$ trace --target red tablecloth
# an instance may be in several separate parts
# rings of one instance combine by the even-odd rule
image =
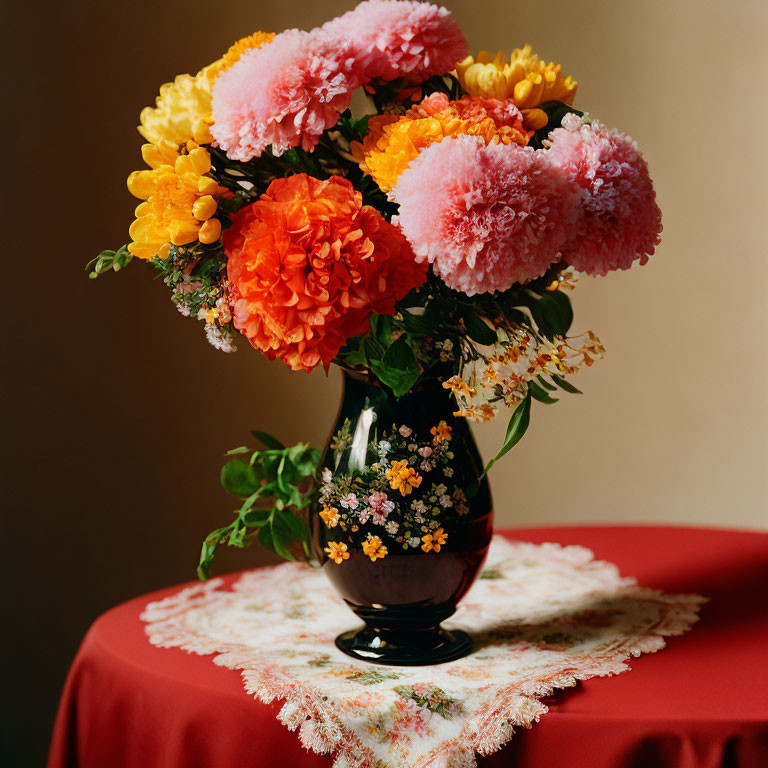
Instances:
[[[696,592],[712,599],[702,610],[701,619],[686,636],[669,639],[666,650],[632,661],[633,670],[613,678],[591,679],[552,698],[549,711],[533,729],[519,731],[502,751],[478,761],[483,767],[568,768],[768,768],[768,534],[665,527],[571,527],[505,531],[507,537],[534,542],[552,541],[586,546],[647,586],[671,592]],[[333,760],[305,751],[296,737],[275,719],[280,704],[267,706],[246,695],[237,672],[215,666],[210,659],[174,649],[159,649],[148,644],[139,615],[146,604],[178,590],[176,586],[120,605],[99,618],[88,632],[69,675],[54,732],[48,768],[156,768],[329,768]]]

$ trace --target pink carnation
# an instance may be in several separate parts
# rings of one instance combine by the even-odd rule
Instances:
[[[393,0],[366,0],[351,11],[323,26],[323,30],[332,37],[350,43],[353,47],[356,65],[365,77],[389,80],[401,78],[414,82],[422,81],[434,75],[442,75],[452,70],[457,62],[466,57],[468,50],[467,43],[454,17],[447,9],[424,2]]]
[[[313,149],[323,131],[336,124],[340,113],[349,106],[352,91],[361,85],[361,78],[349,57],[349,46],[338,40],[332,40],[319,29],[309,33],[298,30],[288,30],[276,36],[270,44],[247,52],[229,69],[223,72],[216,80],[213,91],[213,124],[211,133],[230,158],[244,162],[258,156],[271,144],[276,156],[297,145],[309,151]]]
[[[550,165],[546,153],[513,144],[486,144],[480,137],[460,135],[426,147],[401,175],[392,193],[400,206],[399,223],[420,261],[427,259],[448,286],[469,295],[507,290],[515,283],[528,281],[544,274],[551,264],[557,260],[579,215],[579,197],[575,187]]]
[[[569,114],[563,121],[563,127],[553,130],[549,136],[550,148],[546,151],[552,164],[584,190],[582,223],[577,236],[565,251],[563,259],[577,269],[592,275],[605,275],[609,270],[629,269],[634,261],[645,264],[660,240],[661,214],[646,164],[635,142],[629,137],[597,122],[586,124],[574,114]]]

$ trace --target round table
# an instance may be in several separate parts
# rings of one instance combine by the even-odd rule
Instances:
[[[548,699],[550,710],[531,730],[520,730],[503,750],[477,761],[480,766],[579,768],[766,768],[768,764],[768,534],[753,532],[672,527],[583,527],[504,530],[507,537],[537,543],[548,541],[586,546],[599,558],[617,563],[623,575],[634,575],[642,585],[670,592],[695,592],[711,598],[702,608],[700,621],[685,636],[669,638],[666,650],[631,661],[632,670],[613,678],[594,678]],[[238,672],[215,666],[209,658],[149,645],[139,615],[147,603],[179,590],[179,585],[124,603],[101,616],[88,632],[71,669],[62,698],[50,752],[49,768],[251,768],[330,768],[333,759],[306,751],[295,735],[275,720],[280,704],[264,705],[243,690]]]

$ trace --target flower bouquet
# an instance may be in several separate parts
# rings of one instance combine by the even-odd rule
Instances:
[[[141,112],[142,158],[149,168],[131,173],[127,187],[140,201],[127,246],[101,253],[89,266],[91,277],[123,268],[134,258],[148,262],[164,281],[180,314],[202,320],[209,343],[228,353],[241,341],[298,371],[337,365],[344,371],[345,391],[338,419],[324,454],[304,444],[288,447],[258,431],[259,449],[237,448],[221,473],[224,487],[243,501],[233,520],[205,539],[199,572],[206,577],[218,543],[244,547],[256,539],[285,558],[316,558],[366,627],[336,641],[349,654],[390,663],[432,663],[466,653],[469,638],[439,628],[479,572],[490,539],[493,515],[486,471],[521,439],[529,424],[532,401],[553,404],[555,391],[578,392],[568,377],[604,353],[593,332],[571,335],[571,292],[578,274],[597,275],[647,262],[659,241],[661,217],[645,162],[634,142],[573,106],[578,84],[558,66],[538,58],[528,45],[504,55],[471,54],[455,19],[445,8],[421,2],[371,0],[309,32],[256,33],[237,42],[214,64],[162,86],[155,106]],[[483,467],[467,423],[493,419],[501,409],[512,413],[504,442],[495,458]]]

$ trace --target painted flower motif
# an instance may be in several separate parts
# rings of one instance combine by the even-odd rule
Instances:
[[[331,483],[333,480],[333,474],[330,468],[325,467],[322,472],[321,478],[324,483]]]
[[[427,553],[431,551],[440,552],[441,548],[445,543],[447,539],[447,535],[444,531],[442,527],[440,527],[433,532],[425,535],[421,538],[422,544],[421,549]]]
[[[343,496],[339,501],[340,505],[344,508],[353,510],[357,508],[359,504],[359,501],[355,493],[351,492]]]
[[[394,510],[395,506],[394,502],[388,499],[387,493],[377,491],[371,494],[368,498],[368,502],[370,505],[373,512],[382,514],[386,516]]]
[[[427,508],[423,500],[419,499],[415,500],[411,503],[411,509],[418,514],[424,514],[427,512]]]
[[[440,505],[444,508],[448,508],[453,506],[453,502],[451,498],[448,494],[442,494],[438,500]]]
[[[447,486],[442,483],[433,487],[433,491],[432,493],[435,497],[439,497],[447,493]]]
[[[426,459],[419,463],[419,468],[424,472],[429,472],[433,470],[436,465],[434,461],[428,460]]]
[[[399,433],[402,437],[407,439],[411,435],[413,430],[405,425],[401,425],[398,430]]]
[[[420,546],[421,542],[421,539],[417,536],[415,536],[408,539],[408,546],[412,548],[416,548]]]
[[[391,442],[384,440],[379,442],[377,448],[377,452],[380,460],[384,460],[391,449]]]
[[[432,447],[428,446],[424,446],[419,448],[418,452],[423,458],[427,458],[433,455],[433,451]]]
[[[362,509],[358,513],[358,519],[361,524],[366,524],[370,520],[372,516],[372,512],[370,508],[367,507]]]
[[[399,524],[393,520],[389,520],[385,525],[385,529],[387,533],[391,535],[395,535],[399,528]]]
[[[449,442],[452,438],[452,427],[447,424],[443,419],[437,425],[431,428],[430,433],[433,437],[433,442],[436,446],[443,442]]]
[[[329,558],[337,564],[341,564],[345,560],[349,559],[350,555],[346,544],[342,542],[336,542],[330,541],[324,550]]]
[[[419,487],[422,481],[422,477],[404,460],[393,462],[391,466],[386,472],[386,477],[390,484],[392,490],[399,490],[402,495],[405,496],[411,493],[413,489]]]
[[[362,196],[348,180],[336,176],[322,181],[302,173],[274,180],[260,199],[236,213],[224,237],[228,275],[233,296],[235,327],[271,359],[279,358],[294,370],[309,371],[321,362],[326,370],[342,345],[351,337],[366,331],[371,313],[393,314],[396,302],[426,278],[426,265],[418,265],[403,234],[372,207],[363,205]]]
[[[338,524],[340,517],[339,510],[335,507],[324,506],[320,512],[320,516],[328,528],[333,528]]]
[[[454,471],[453,467],[447,466],[443,468],[443,473],[445,477],[449,478],[453,477]]]
[[[376,559],[383,559],[388,553],[387,547],[383,545],[381,540],[378,536],[374,536],[362,543],[362,547],[364,552],[374,563]]]

